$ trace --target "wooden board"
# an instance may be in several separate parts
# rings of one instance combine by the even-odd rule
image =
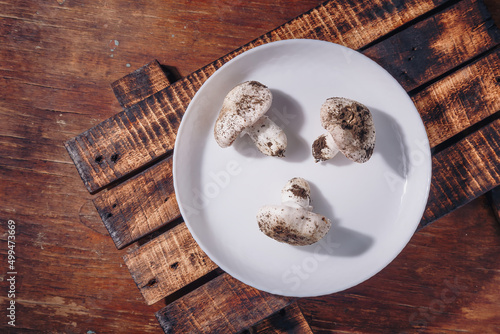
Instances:
[[[180,217],[180,213],[175,196],[172,178],[172,158],[169,157],[111,189],[103,192],[93,200],[95,206],[116,246],[120,249]]]
[[[156,314],[161,326],[166,333],[234,333],[245,329],[256,323],[256,319],[263,319],[282,309],[295,300],[294,298],[282,297],[269,294],[250,287],[224,273],[201,287],[182,297],[177,301],[166,306]]]
[[[460,1],[413,1],[395,4],[389,1],[353,5],[342,1],[329,1],[226,55],[174,83],[155,61],[113,84],[114,93],[125,110],[67,142],[66,147],[89,191],[93,193],[108,188],[94,199],[94,203],[117,247],[122,248],[180,218],[171,181],[171,154],[182,115],[196,91],[215,70],[237,55],[260,44],[287,38],[309,38],[333,41],[359,50],[389,70],[409,93],[422,117],[433,149],[433,176],[428,204],[421,223],[421,228],[500,184],[498,147],[500,126],[498,118],[500,85],[499,32],[481,1],[464,0]],[[123,257],[148,305],[169,297],[168,305],[156,314],[165,332],[234,332],[252,328],[265,328],[276,312],[288,305],[292,300],[262,293],[220,273],[191,237],[184,223],[177,222],[172,229],[163,230],[144,245],[135,248]],[[205,309],[202,300],[210,300],[211,304]],[[195,286],[204,276],[208,282]]]

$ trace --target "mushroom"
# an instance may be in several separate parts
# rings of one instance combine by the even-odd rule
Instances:
[[[326,100],[321,107],[320,114],[321,124],[329,132],[319,136],[314,142],[312,146],[312,154],[316,162],[323,161],[333,158],[339,151],[352,161],[359,163],[363,163],[368,161],[372,155],[375,144],[375,128],[371,112],[367,107],[356,101],[341,97],[333,97]]]
[[[219,146],[223,148],[231,146],[233,142],[237,139],[238,135],[248,134],[259,150],[261,152],[266,155],[283,157],[287,144],[287,138],[283,130],[268,117],[264,115],[270,108],[272,101],[272,95],[270,89],[266,86],[256,81],[248,81],[240,84],[233,88],[227,95],[224,100],[214,128],[214,136]]]
[[[282,201],[282,205],[268,205],[261,207],[257,214],[257,220],[260,230],[269,237],[278,241],[292,245],[301,246],[313,244],[323,238],[328,232],[331,226],[331,222],[325,217],[311,211],[310,200],[310,188],[308,182],[302,178],[296,177],[287,182],[281,193]]]

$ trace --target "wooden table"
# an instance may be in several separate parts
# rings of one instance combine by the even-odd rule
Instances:
[[[466,331],[476,333],[500,333],[500,228],[496,220],[498,191],[489,191],[499,184],[498,148],[500,97],[499,35],[488,10],[499,24],[500,3],[492,0],[484,4],[476,0],[350,1],[219,1],[86,2],[61,0],[0,3],[0,76],[2,90],[0,102],[0,205],[2,270],[1,277],[2,332],[41,333],[161,333],[162,329],[177,332],[279,332],[398,333]],[[411,95],[426,125],[433,152],[433,189],[419,230],[401,254],[378,275],[347,291],[327,296],[299,300],[268,295],[241,284],[220,270],[199,250],[179,216],[169,177],[170,153],[181,113],[206,77],[231,57],[253,46],[281,38],[327,39],[357,49],[389,70]],[[9,233],[15,233],[15,262],[8,263]],[[15,299],[15,327],[8,325],[7,306]],[[151,140],[152,133],[162,137],[162,142]],[[15,289],[15,297],[9,297],[9,289]],[[157,122],[169,131],[152,126]],[[165,253],[167,261],[157,259]]]

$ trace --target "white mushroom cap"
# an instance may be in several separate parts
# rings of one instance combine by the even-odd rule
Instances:
[[[363,163],[369,160],[373,152],[375,144],[375,128],[372,116],[370,110],[362,104],[353,100],[341,97],[328,98],[322,106],[320,112],[321,125],[330,133],[334,140],[337,147],[345,156],[351,160],[359,163]]]
[[[328,232],[331,226],[331,222],[323,216],[301,208],[296,208],[283,205],[270,205],[262,207],[258,212],[257,217],[258,224],[261,231],[268,236],[278,241],[293,245],[301,246],[313,244],[323,238]]]
[[[248,81],[240,84],[233,88],[227,95],[224,100],[214,128],[214,135],[215,139],[222,148],[230,146],[242,131],[256,122],[267,112],[271,105],[272,101],[272,95],[270,89],[264,85],[256,81]]]

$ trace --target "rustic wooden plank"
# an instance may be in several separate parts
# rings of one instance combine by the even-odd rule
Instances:
[[[253,325],[239,332],[239,334],[260,333],[264,333],[268,334],[272,333],[279,334],[291,333],[296,334],[312,334],[312,332],[297,303],[298,302],[293,302],[288,306]]]
[[[159,62],[155,60],[116,81],[111,84],[111,86],[116,97],[121,106],[125,108],[129,107],[166,88],[171,82],[169,77],[169,73],[165,73]]]
[[[432,179],[428,203],[420,225],[422,227],[492,189],[500,184],[500,119],[497,119],[486,126],[466,137],[454,145],[440,152],[433,157]]]
[[[431,147],[438,145],[462,131],[492,115],[500,109],[500,86],[497,81],[500,76],[500,50],[497,50],[455,72],[431,85],[422,91],[412,96],[414,102],[425,124]],[[127,187],[118,186],[100,194],[94,201],[101,216],[117,247],[121,248],[173,220],[178,218],[179,211],[174,200],[163,201],[168,198],[175,199],[173,188],[167,178],[171,176],[171,160],[167,159],[158,166],[151,167],[142,172],[136,177],[126,181]],[[123,202],[119,207],[111,208],[117,202]],[[156,193],[152,192],[155,187],[163,191]],[[482,99],[475,99],[478,95]],[[108,217],[110,212],[113,216]]]
[[[431,146],[434,147],[464,130],[492,115],[500,109],[500,55],[500,50],[497,50],[446,77],[423,90],[412,97],[413,101],[423,120]]]
[[[374,60],[387,70],[408,92],[437,77],[477,55],[489,50],[500,42],[500,33],[482,0],[473,0],[471,1],[462,1],[451,7],[418,23],[363,51],[364,54]]]
[[[233,333],[243,330],[278,311],[285,307],[295,300],[294,298],[278,296],[263,292],[246,285],[224,273],[211,281],[168,305],[156,313],[161,326],[166,333]]]
[[[182,114],[180,110],[169,108],[170,102],[170,97],[167,92],[168,88],[130,107],[65,143],[65,146],[74,162],[88,190],[94,192],[136,170],[144,165],[142,162],[152,162],[170,153],[175,141],[175,133],[179,125]]]
[[[125,255],[124,260],[136,284],[140,290],[148,305],[153,304],[213,270],[217,267],[206,255],[199,247],[191,235],[184,223],[173,228],[137,249]]]
[[[176,219],[180,217],[180,213],[174,191],[172,175],[172,157],[161,161],[137,175],[109,190],[101,193],[93,200],[95,206],[101,218],[117,248],[120,249]]]
[[[90,192],[95,192],[171,150],[175,140],[176,126],[189,102],[203,82],[220,66],[237,55],[256,46],[273,41],[292,38],[311,38],[336,42],[357,49],[369,43],[438,6],[447,1],[418,0],[393,2],[388,0],[377,2],[364,2],[354,6],[350,2],[338,0],[327,2],[224,56],[143,101],[120,113],[65,143],[66,148],[74,162],[85,185]],[[124,159],[111,159],[117,155]],[[168,124],[174,120],[172,127]]]

